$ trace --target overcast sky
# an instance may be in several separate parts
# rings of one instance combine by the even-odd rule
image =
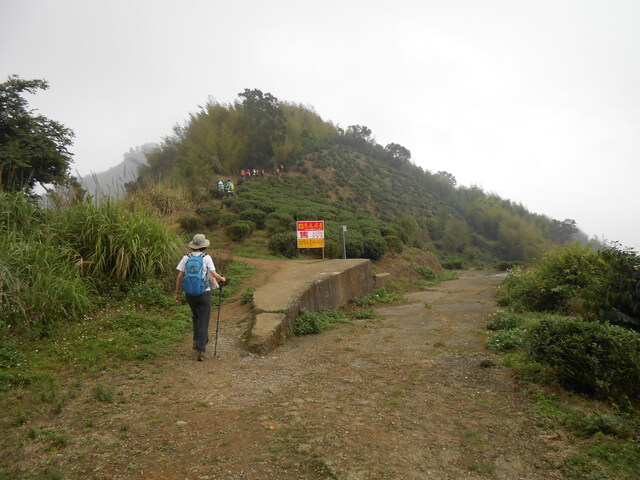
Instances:
[[[453,174],[461,185],[475,185],[556,219],[574,218],[583,232],[640,250],[640,0],[454,0],[336,1],[308,2],[297,0],[246,1],[190,0],[181,1],[141,0],[0,0],[0,82],[11,74],[48,80],[50,89],[29,97],[32,108],[74,130],[74,169],[82,175],[105,170],[121,162],[129,148],[160,140],[210,98],[224,104],[233,102],[245,88],[257,88],[282,100],[312,106],[322,118],[344,128],[355,123],[368,126],[379,144],[398,143],[411,150],[413,162],[434,173],[443,169]]]

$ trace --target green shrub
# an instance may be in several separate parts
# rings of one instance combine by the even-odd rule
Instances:
[[[253,295],[255,291],[255,287],[249,287],[241,296],[241,304],[247,304],[252,302],[253,300]]]
[[[438,276],[437,272],[430,267],[425,265],[416,265],[415,268],[416,270],[425,280],[430,281],[437,280]]]
[[[253,224],[245,220],[237,220],[225,228],[225,234],[229,239],[233,241],[238,242],[245,238],[252,233],[253,229]]]
[[[524,322],[524,319],[522,315],[513,313],[505,312],[498,312],[492,315],[491,315],[487,325],[487,329],[492,330],[508,330],[521,327]]]
[[[342,258],[342,248],[340,244],[334,240],[325,238],[325,258],[331,259]]]
[[[265,223],[269,234],[281,233],[289,231],[294,230],[296,225],[293,216],[285,212],[281,211],[275,211],[267,215]]]
[[[147,280],[133,286],[128,293],[128,299],[134,304],[138,306],[142,306],[158,308],[170,308],[173,304],[173,298],[163,290],[157,280]]]
[[[204,206],[202,207],[198,207],[195,212],[202,220],[204,224],[209,227],[215,226],[219,222],[221,214],[220,209],[210,206]],[[189,231],[193,232],[198,230],[197,228]]]
[[[256,208],[249,208],[239,213],[239,219],[250,221],[254,223],[258,229],[264,229],[267,215],[264,211]]]
[[[526,332],[526,330],[519,328],[511,328],[513,329],[501,330],[487,340],[487,349],[494,352],[503,352],[519,348],[523,345]]]
[[[401,300],[405,298],[400,295],[393,294],[389,292],[384,288],[382,288],[364,296],[354,298],[352,301],[355,305],[362,307],[372,306],[378,304],[390,304],[397,300]]]
[[[387,248],[385,240],[377,233],[370,233],[365,236],[363,246],[364,247],[363,256],[372,260],[378,260],[384,256],[386,252]]]
[[[294,324],[294,335],[302,335],[319,333],[324,330],[330,327],[338,324],[348,322],[346,315],[342,312],[324,307],[318,312],[309,312],[303,309]]]
[[[82,272],[77,263],[70,258],[69,252],[47,240],[41,241],[37,236],[29,237],[21,236],[14,232],[5,232],[0,238],[0,285],[0,326],[7,325],[13,332],[37,336],[47,334],[59,322],[79,317],[88,312],[93,306],[93,291],[89,284],[82,276]]]
[[[371,308],[368,309],[359,309],[352,312],[349,315],[354,318],[359,319],[370,319],[378,317],[380,315]]]
[[[350,231],[348,230],[345,234],[345,242],[346,254],[348,258],[361,258],[365,251],[364,240],[364,236],[360,232],[356,231]]]
[[[24,354],[13,339],[8,337],[0,337],[0,369],[12,367],[24,360]]]
[[[582,294],[584,288],[599,274],[600,266],[598,265],[596,252],[584,247],[572,246],[551,250],[539,261],[530,268],[514,268],[498,290],[498,305],[511,307],[514,311],[532,311],[564,313],[568,312],[568,301]]]
[[[551,367],[560,382],[569,388],[619,402],[640,404],[640,334],[620,327],[574,319],[557,317],[543,319],[531,327],[527,339],[527,347],[530,356],[533,360]]]
[[[156,183],[152,185],[144,186],[137,190],[128,194],[122,202],[125,209],[132,211],[137,211],[142,210],[162,216],[170,215],[182,211],[186,210],[190,207],[189,194],[184,188],[168,186],[160,183]]]
[[[395,235],[388,235],[384,237],[388,250],[394,253],[400,254],[403,252],[404,246],[401,239]]]
[[[584,296],[587,301],[587,307],[596,315],[618,325],[640,330],[640,257],[631,249],[624,250],[615,245],[599,250],[597,257],[602,269],[601,273],[593,279],[585,290]]]
[[[270,238],[268,245],[269,251],[277,255],[281,255],[288,258],[294,258],[298,255],[297,238],[295,233],[277,233]]]
[[[225,227],[229,226],[239,219],[239,217],[235,214],[231,212],[222,210],[220,215],[219,224]]]
[[[183,216],[177,219],[178,223],[183,230],[188,233],[193,233],[198,232],[202,230],[205,224],[205,222],[203,218],[199,216]]]

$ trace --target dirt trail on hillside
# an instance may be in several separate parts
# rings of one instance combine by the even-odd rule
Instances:
[[[238,339],[247,322],[237,315],[247,313],[238,303],[222,309],[218,357],[196,362],[188,341],[181,348],[181,355],[155,367],[155,371],[134,370],[118,380],[123,410],[107,410],[104,417],[96,417],[91,431],[77,427],[75,450],[83,451],[82,445],[94,444],[64,470],[76,473],[68,478],[141,479],[254,479],[366,480],[373,479],[542,479],[563,478],[558,468],[568,448],[558,433],[549,434],[536,425],[535,417],[526,412],[531,400],[521,393],[509,369],[501,366],[499,358],[486,352],[486,317],[495,310],[495,289],[502,279],[488,272],[461,272],[460,278],[409,296],[403,304],[376,308],[379,318],[358,320],[323,333],[291,339],[264,358],[246,353]],[[273,267],[254,281],[262,281],[278,267]],[[74,415],[81,416],[83,407],[79,401]],[[215,331],[215,311],[211,329]]]

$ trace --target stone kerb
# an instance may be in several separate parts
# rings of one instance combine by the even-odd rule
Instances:
[[[290,335],[295,321],[301,310],[317,311],[324,307],[334,308],[347,302],[351,299],[369,293],[375,284],[370,261],[365,259],[338,259],[336,260],[305,262],[291,262],[278,273],[277,278],[256,289],[253,296],[253,304],[255,316],[255,322],[247,341],[247,346],[250,351],[261,354],[268,353]]]

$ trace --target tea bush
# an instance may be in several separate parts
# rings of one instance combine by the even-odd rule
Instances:
[[[194,233],[199,232],[204,228],[205,222],[203,218],[199,216],[183,216],[177,219],[180,226],[185,232],[190,233]]]
[[[402,241],[398,236],[392,235],[388,235],[384,237],[385,243],[386,241],[388,251],[399,254],[402,254],[404,247]]]
[[[281,255],[288,258],[294,258],[298,255],[297,238],[295,233],[277,233],[270,238],[268,245],[269,250],[276,255]]]
[[[560,383],[571,389],[626,404],[640,405],[640,334],[621,327],[575,319],[558,317],[547,317],[532,325],[526,338],[528,354],[532,360],[551,367]]]
[[[385,241],[379,234],[375,233],[368,233],[364,238],[363,249],[364,247],[363,256],[372,260],[377,260],[383,257],[386,252],[387,247]]]
[[[264,229],[267,215],[263,210],[255,208],[249,208],[239,213],[239,219],[244,220],[250,221],[254,223],[258,229]]]
[[[583,291],[601,271],[601,264],[597,259],[597,253],[585,247],[575,246],[550,250],[540,261],[529,268],[514,268],[498,290],[498,304],[502,306],[509,306],[515,311],[543,311],[563,313],[568,312],[568,303],[571,299],[581,295]]]
[[[198,207],[195,212],[202,220],[204,224],[209,227],[215,226],[219,221],[221,216],[221,212],[219,208],[214,207],[210,206],[204,206],[202,207]],[[195,232],[197,230],[190,230]]]
[[[615,324],[631,328],[640,331],[640,256],[631,249],[622,249],[616,245],[600,249],[596,257],[603,268],[599,275],[592,280],[584,293],[587,306],[594,314]]]
[[[266,227],[269,234],[280,233],[291,231],[295,229],[296,225],[294,218],[289,214],[283,211],[279,210],[274,212],[269,213],[266,217]]]
[[[361,258],[365,251],[365,243],[364,236],[360,232],[356,231],[350,231],[348,230],[345,235],[346,254],[348,258]]]
[[[226,236],[233,241],[238,242],[245,238],[252,233],[254,228],[252,223],[248,221],[244,220],[237,220],[226,227],[224,231]]]

